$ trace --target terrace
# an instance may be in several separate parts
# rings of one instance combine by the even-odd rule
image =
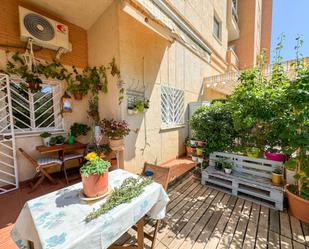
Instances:
[[[136,0],[85,1],[39,0],[10,0],[3,3],[5,12],[0,21],[0,44],[0,60],[0,249],[110,249],[155,248],[159,249],[254,248],[309,248],[309,162],[308,154],[309,80],[309,58],[301,58],[302,38],[296,38],[296,60],[281,62],[282,36],[277,45],[275,63],[271,66],[257,48],[252,48],[252,62],[238,45],[248,41],[241,40],[242,24],[251,13],[240,13],[240,9],[255,9],[247,2],[233,0],[223,1],[200,1]],[[238,67],[249,64],[253,67],[247,70]],[[265,31],[256,33],[267,34],[271,30]]]

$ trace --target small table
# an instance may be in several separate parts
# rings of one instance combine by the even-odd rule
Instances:
[[[86,147],[86,145],[80,142],[76,141],[75,140],[74,144],[69,144],[65,143],[62,145],[57,145],[49,146],[41,145],[36,147],[36,150],[40,152],[42,154],[50,153],[54,152],[58,152],[60,160],[61,159],[63,159],[65,150],[66,151],[72,151],[76,150],[85,149]]]
[[[143,249],[143,218],[146,214],[155,219],[164,219],[166,211],[166,206],[169,200],[168,196],[160,184],[154,182],[145,187],[143,192],[137,197],[127,203],[122,204],[114,208],[105,214],[89,222],[85,222],[85,217],[94,209],[98,208],[106,199],[100,200],[94,203],[85,203],[77,196],[82,188],[82,182],[59,190],[26,202],[19,216],[11,233],[13,239],[19,248],[28,249],[32,248],[37,249],[105,249],[110,246],[134,225],[138,222],[138,233],[139,235],[137,249]],[[109,183],[113,188],[119,187],[126,178],[131,177],[137,177],[137,175],[118,169],[109,173]],[[119,248],[116,245],[112,248]]]

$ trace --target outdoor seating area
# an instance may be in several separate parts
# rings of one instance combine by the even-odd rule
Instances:
[[[227,0],[221,1],[199,0],[95,0],[91,1],[35,0],[2,0],[1,6],[4,11],[0,18],[0,249],[239,249],[309,249],[309,60],[306,40],[303,34],[288,35],[272,31],[279,0]],[[279,6],[290,6],[289,0]],[[294,6],[309,6],[303,2]]]

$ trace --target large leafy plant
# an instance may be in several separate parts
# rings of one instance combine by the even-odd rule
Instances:
[[[218,102],[216,102],[209,106],[203,106],[199,108],[193,115],[190,121],[190,124],[196,139],[201,140],[206,142],[205,153],[207,156],[211,153],[217,151],[223,151],[232,148],[234,140],[237,136],[237,134],[234,128],[232,116],[232,112],[229,104]]]
[[[108,137],[112,139],[121,139],[128,135],[129,134],[130,130],[126,121],[122,120],[123,121],[117,121],[113,119],[109,120],[107,119],[103,119],[101,122],[101,126],[103,131],[106,135]]]
[[[75,138],[80,136],[83,135],[87,135],[87,134],[90,129],[90,127],[88,125],[80,123],[76,123],[76,121],[70,128],[71,133]]]

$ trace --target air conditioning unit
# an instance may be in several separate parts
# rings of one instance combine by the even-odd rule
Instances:
[[[69,41],[69,31],[67,26],[61,23],[24,8],[19,5],[19,14],[20,28],[21,40],[26,41],[30,38],[32,38],[34,44],[54,50],[58,50],[62,48],[63,52],[71,52],[72,47]]]

